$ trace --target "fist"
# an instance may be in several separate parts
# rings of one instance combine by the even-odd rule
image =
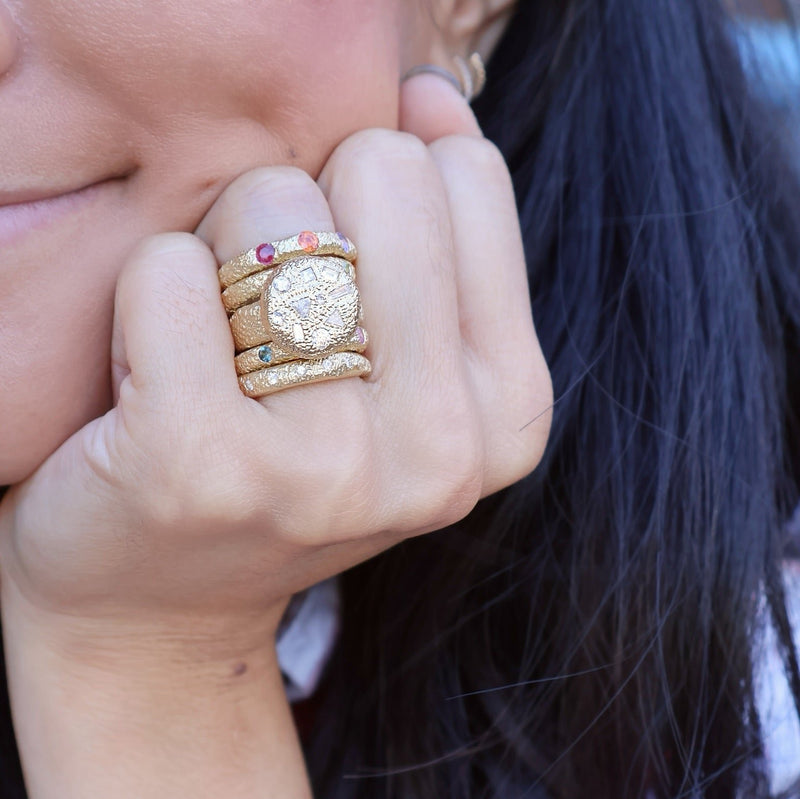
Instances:
[[[0,509],[1,576],[34,606],[74,618],[111,619],[116,626],[191,617],[242,618],[281,608],[291,594],[369,557],[404,538],[444,527],[467,515],[479,499],[524,477],[539,463],[548,436],[552,389],[532,320],[521,237],[510,177],[499,151],[481,136],[467,103],[443,80],[422,74],[403,85],[400,131],[373,129],[356,132],[334,150],[317,180],[292,167],[266,167],[238,177],[221,195],[195,232],[159,235],[142,242],[119,279],[112,346],[115,407],[67,440],[27,482],[12,489]],[[306,230],[342,230],[359,248],[357,271],[373,369],[369,379],[350,378],[291,388],[258,400],[246,398],[238,386],[230,327],[220,299],[217,267],[248,248]]]

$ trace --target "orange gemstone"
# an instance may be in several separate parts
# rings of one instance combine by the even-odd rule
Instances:
[[[309,253],[315,250],[319,244],[318,237],[313,232],[305,231],[298,235],[298,244],[300,248]]]

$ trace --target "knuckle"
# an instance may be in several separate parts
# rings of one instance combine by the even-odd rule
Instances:
[[[136,293],[140,288],[156,286],[163,280],[175,281],[176,263],[181,263],[186,259],[200,258],[209,259],[208,248],[200,239],[190,233],[165,233],[146,237],[137,243],[128,257],[118,280],[117,288],[118,294]]]
[[[275,514],[279,522],[279,535],[284,539],[303,546],[335,543],[358,538],[371,531],[369,522],[372,473],[374,469],[372,442],[368,425],[355,416],[337,420],[336,435],[309,435],[300,448],[293,446],[291,455],[284,460],[279,471],[280,477],[273,493],[281,509]]]
[[[498,453],[494,459],[497,464],[497,488],[504,487],[518,481],[534,471],[543,458],[552,424],[554,394],[550,373],[542,357],[534,361],[531,367],[520,378],[514,412],[508,414],[508,419],[520,420],[514,425],[506,424],[506,434],[498,448]]]
[[[442,459],[441,472],[444,483],[438,510],[437,526],[447,526],[465,517],[474,507],[480,498],[483,484],[483,455],[482,448],[479,444],[479,437],[463,429],[451,437],[451,443],[446,455],[446,460]]]
[[[498,147],[490,139],[460,134],[451,134],[438,139],[430,145],[430,152],[438,159],[454,160],[463,170],[467,164],[471,170],[476,170],[483,174],[497,178],[508,179],[509,171],[505,159]]]
[[[426,453],[424,475],[418,482],[415,501],[416,512],[409,516],[419,528],[438,529],[450,525],[466,516],[480,499],[483,486],[485,456],[482,435],[475,409],[467,396],[458,397],[447,397],[447,401],[440,404],[435,413],[429,414],[417,434],[421,439],[414,449],[418,454],[420,450]],[[419,471],[419,463],[412,466]]]
[[[146,268],[163,261],[170,263],[176,254],[183,253],[187,254],[206,253],[207,249],[201,240],[193,234],[184,232],[171,232],[147,236],[140,240],[133,249],[128,259],[126,269],[130,271],[140,268]]]
[[[329,213],[327,202],[319,187],[310,175],[296,167],[286,166],[256,168],[233,182],[223,195],[224,211],[236,217],[243,216],[245,221],[256,223],[260,221],[265,205],[271,204],[281,208],[283,214],[290,216],[296,215],[298,219],[306,219],[311,213],[315,227],[328,219]]]
[[[326,180],[331,179],[331,174],[349,170],[374,172],[376,167],[384,171],[397,169],[420,168],[430,165],[432,160],[426,145],[417,137],[409,133],[378,128],[360,130],[347,138],[335,149],[324,170]]]
[[[187,233],[174,233],[149,237],[138,244],[127,261],[118,281],[117,290],[117,308],[139,316],[144,309],[154,314],[154,318],[170,328],[191,326],[197,310],[216,300],[217,292],[215,273],[216,265],[208,248],[199,238]]]
[[[231,447],[224,430],[205,425],[202,434],[190,432],[192,427],[168,423],[153,431],[146,445],[138,448],[136,484],[138,499],[136,504],[147,517],[146,528],[190,535],[203,530],[224,530],[252,518],[256,509],[259,489],[255,479],[258,473],[252,466],[253,459],[246,453]]]

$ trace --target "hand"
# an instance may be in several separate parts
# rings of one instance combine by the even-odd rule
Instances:
[[[12,489],[0,509],[2,587],[63,628],[113,642],[129,631],[169,634],[193,645],[199,637],[229,653],[232,638],[263,640],[264,631],[274,631],[287,597],[408,537],[443,527],[465,516],[479,499],[529,474],[540,459],[549,429],[550,381],[532,324],[520,230],[509,176],[500,154],[481,135],[466,103],[443,80],[421,75],[402,87],[401,131],[365,130],[348,137],[332,154],[317,181],[293,167],[256,169],[231,183],[194,234],[166,234],[147,239],[130,259],[118,283],[113,344],[115,408],[74,435],[25,483]],[[262,241],[290,235],[304,229],[342,229],[359,247],[358,279],[371,343],[372,376],[293,388],[258,401],[243,397],[236,381],[230,332],[219,296],[217,265]]]

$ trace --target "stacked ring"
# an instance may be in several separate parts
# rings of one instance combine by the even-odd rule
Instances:
[[[348,376],[368,376],[371,371],[371,364],[362,354],[367,347],[368,337],[362,325],[362,306],[355,280],[356,246],[341,233],[303,231],[295,236],[262,244],[223,264],[219,270],[223,302],[228,313],[236,351],[236,368],[242,390],[247,396],[260,397],[291,386]]]
[[[321,256],[335,255],[354,263],[357,257],[357,252],[354,243],[341,233],[303,231],[297,235],[273,242],[263,243],[245,252],[222,265],[219,270],[219,277],[222,287],[226,288],[247,277],[268,268],[275,267],[291,259],[309,254]]]
[[[273,342],[257,346],[239,353],[235,357],[236,370],[238,375],[242,375],[290,361],[296,360],[295,356],[289,353]],[[332,351],[341,352],[349,352],[364,353],[369,341],[368,335],[365,329],[358,326],[349,340]]]

